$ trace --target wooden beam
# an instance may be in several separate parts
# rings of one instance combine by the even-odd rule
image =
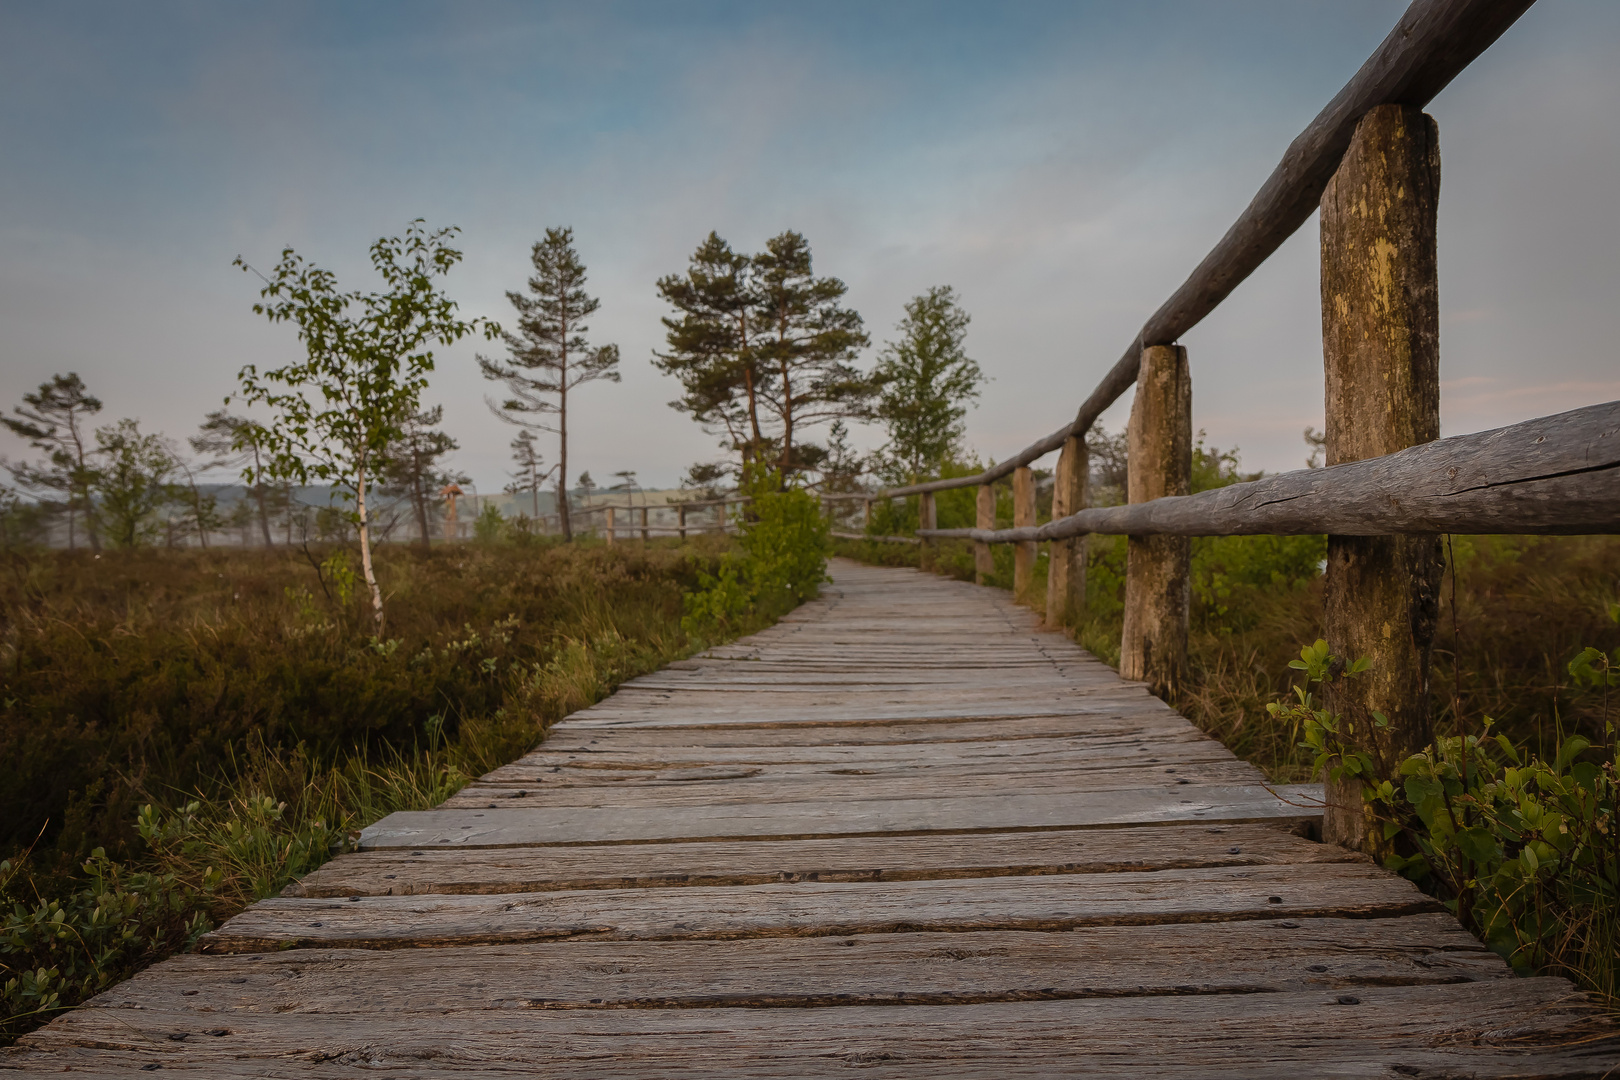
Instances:
[[[919,496],[919,524],[921,529],[934,530],[937,526],[935,498],[932,493],[924,493]],[[937,546],[933,540],[923,539],[920,544],[919,561],[919,568],[925,571],[933,572],[936,564]]]
[[[980,530],[995,530],[995,496],[993,484],[986,483],[979,486],[976,495],[976,524]],[[994,560],[988,542],[975,542],[974,552],[975,582],[981,586],[987,584],[994,573]]]
[[[1321,199],[1321,286],[1326,399],[1326,452],[1329,465],[1377,457],[1439,438],[1439,367],[1436,225],[1440,175],[1437,125],[1416,106],[1383,105],[1364,116],[1347,154]],[[1346,662],[1367,658],[1372,667],[1356,680],[1335,680],[1323,689],[1327,708],[1343,717],[1351,744],[1370,753],[1382,777],[1395,776],[1400,762],[1432,740],[1428,695],[1428,661],[1437,619],[1443,562],[1437,534],[1383,537],[1329,535],[1324,580],[1324,625],[1329,648]],[[1362,796],[1360,779],[1330,781],[1324,838],[1357,848],[1381,842]],[[1388,717],[1386,726],[1374,725],[1374,709]]]
[[[615,508],[610,506],[605,509],[605,525],[606,543],[610,546],[614,544],[615,540]]]
[[[1013,471],[1014,527],[1033,528],[1036,524],[1036,497],[1033,471],[1026,466]],[[1036,541],[1021,541],[1014,551],[1014,601],[1026,605],[1031,603],[1032,578],[1037,551]]]
[[[1319,469],[1303,470],[1181,497],[1169,497],[1135,505],[1090,508],[1031,530],[938,529],[934,535],[995,543],[1055,539],[1091,533],[1145,535],[1305,535],[1326,533],[1367,536],[1445,532],[1476,534],[1620,534],[1620,400],[1473,434],[1442,439],[1378,458]]]
[[[1190,539],[1177,536],[1131,536],[1128,542],[1126,582],[1120,668],[1122,678],[1148,682],[1156,694],[1170,699],[1179,687],[1185,672],[1189,608]],[[1133,503],[1189,493],[1191,466],[1191,385],[1185,348],[1158,344],[1143,350],[1136,392],[1128,424],[1128,500]]]
[[[1072,625],[1083,615],[1085,603],[1086,547],[1084,537],[1057,539],[1050,544],[1045,625],[1054,629]],[[1055,520],[1085,508],[1089,465],[1087,448],[1083,436],[1070,436],[1061,451],[1056,470],[1052,516]]]

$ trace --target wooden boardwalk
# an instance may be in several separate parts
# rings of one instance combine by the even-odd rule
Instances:
[[[362,852],[340,857],[279,898],[256,904],[206,939],[203,952],[164,962],[27,1038],[0,1068],[122,1077],[142,1069],[222,1077],[342,1077],[382,1072],[425,1077],[1185,1076],[1190,1077],[1603,1076],[1620,1058],[1606,1030],[1562,979],[1519,979],[1409,883],[1310,838],[1312,788],[1270,793],[1255,770],[996,592],[907,571],[837,564],[825,597],[757,636],[628,684],[610,699],[559,724],[543,748],[486,776],[434,811],[396,814],[365,831]]]

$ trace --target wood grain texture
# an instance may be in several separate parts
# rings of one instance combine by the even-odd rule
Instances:
[[[1439,438],[1439,316],[1437,270],[1437,219],[1440,173],[1437,125],[1417,107],[1386,104],[1363,116],[1340,166],[1321,198],[1321,292],[1326,404],[1326,455],[1329,466],[1391,454]],[[1335,681],[1323,687],[1324,704],[1364,735],[1355,745],[1370,754],[1380,775],[1394,775],[1400,762],[1432,741],[1427,668],[1439,610],[1439,588],[1444,567],[1439,536],[1419,534],[1391,537],[1329,535],[1324,573],[1324,636],[1336,656],[1369,660],[1371,667],[1360,679]],[[1362,847],[1375,827],[1357,780],[1330,781],[1324,835],[1332,841]],[[1378,708],[1388,717],[1387,725],[1375,728],[1371,712]]]
[[[180,1009],[83,1009],[30,1037],[21,1053],[0,1057],[0,1067],[35,1069],[45,1064],[27,1050],[50,1045],[49,1065],[94,1077],[125,1077],[151,1063],[172,1074],[235,1078],[275,1076],[344,1077],[384,1071],[416,1077],[528,1077],[543,1075],[596,1078],[711,1077],[896,1077],[1165,1077],[1294,1080],[1301,1078],[1603,1076],[1616,1054],[1611,1034],[1559,979],[1524,979],[1427,986],[1368,987],[1348,996],[1333,988],[1274,994],[1213,994],[903,1007],[557,1010],[531,1008],[362,1015],[242,1012],[205,1018]]]
[[[972,930],[1064,930],[1082,926],[1203,922],[1317,915],[1363,918],[1438,910],[1438,904],[1404,880],[1363,862],[1324,862],[1301,865],[1203,868],[1064,876],[974,878],[887,882],[802,882],[736,886],[584,890],[531,893],[352,897],[343,899],[277,897],[261,901],[203,937],[200,948],[212,952],[244,952],[335,945],[384,948],[588,938],[634,940],[719,939],[924,931],[950,933]]]
[[[1036,525],[1036,500],[1035,481],[1032,468],[1021,467],[1013,470],[1013,511],[1015,528],[1030,528]],[[1033,573],[1037,554],[1035,542],[1024,542],[1016,545],[1014,552],[1014,575],[1013,596],[1015,601],[1021,604],[1030,604]]]
[[[1045,618],[1047,628],[1058,629],[1077,623],[1085,610],[1086,567],[1086,543],[1083,537],[1052,541],[1049,548],[1048,581]],[[1088,450],[1083,436],[1071,436],[1063,445],[1055,471],[1052,518],[1058,519],[1085,508],[1090,469]]]
[[[884,881],[1113,872],[1362,860],[1366,856],[1315,843],[1270,824],[1239,824],[1220,826],[1167,826],[1137,829],[831,838],[812,840],[505,848],[477,850],[384,849],[343,854],[288,888],[283,896],[323,897],[487,893],[606,888],[738,885],[801,881]]]
[[[1190,539],[1182,536],[1129,536],[1119,672],[1123,679],[1145,681],[1159,696],[1173,700],[1185,678],[1190,603]],[[1166,345],[1144,348],[1127,429],[1129,452],[1127,491],[1129,503],[1141,503],[1168,496],[1185,496],[1190,492],[1192,448],[1191,404],[1192,390],[1186,349]]]

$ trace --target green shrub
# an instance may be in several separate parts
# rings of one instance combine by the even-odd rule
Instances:
[[[683,628],[696,637],[733,629],[749,616],[775,616],[814,596],[826,577],[826,562],[831,552],[830,527],[816,498],[800,488],[782,486],[776,472],[765,472],[743,485],[751,500],[738,511],[738,552],[724,559],[714,572],[699,571],[698,587],[686,595]]]

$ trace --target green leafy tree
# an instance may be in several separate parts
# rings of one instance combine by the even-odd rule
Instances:
[[[234,415],[221,408],[207,414],[196,435],[189,437],[188,441],[194,452],[205,456],[204,468],[235,468],[240,470],[247,492],[253,503],[263,542],[267,548],[273,544],[270,529],[270,504],[276,500],[274,491],[266,482],[266,451],[264,430],[248,418]]]
[[[383,493],[407,501],[416,520],[420,546],[431,547],[430,504],[444,487],[466,481],[466,475],[447,471],[438,464],[444,455],[459,448],[459,444],[447,433],[438,429],[443,413],[442,405],[414,412],[401,423],[399,435],[388,446],[384,454]]]
[[[430,344],[448,345],[480,329],[490,339],[501,333],[498,324],[481,319],[463,320],[437,283],[463,256],[448,241],[460,230],[448,228],[431,231],[417,218],[400,237],[379,239],[370,249],[371,264],[387,286],[382,292],[340,291],[335,274],[308,263],[287,247],[252,309],[272,322],[293,322],[306,351],[303,360],[262,372],[252,364],[240,370],[237,398],[272,409],[276,418],[264,429],[269,475],[304,485],[312,478],[328,482],[353,506],[352,520],[358,532],[363,572],[379,637],[384,626],[384,601],[373,568],[369,494],[384,463],[387,448],[401,437],[403,426],[416,409],[435,359]],[[240,257],[234,264],[250,269]]]
[[[654,367],[681,382],[684,395],[670,406],[691,416],[712,434],[724,434],[727,448],[747,463],[761,458],[767,442],[760,422],[761,373],[755,348],[759,299],[753,276],[754,263],[712,231],[694,252],[685,275],[669,275],[656,282],[659,295],[676,309],[677,317],[664,316],[667,352],[654,352]]]
[[[158,514],[175,496],[170,480],[178,470],[178,462],[160,435],[140,433],[137,420],[123,419],[114,425],[98,428],[95,433],[97,444],[96,494],[99,514],[105,526],[107,540],[116,547],[133,547],[149,541],[158,530]]]
[[[485,378],[506,383],[508,395],[501,403],[489,402],[493,411],[504,421],[557,434],[559,442],[557,505],[564,540],[573,538],[566,491],[569,393],[580,385],[597,380],[620,382],[618,346],[590,346],[586,321],[599,307],[599,300],[585,293],[586,269],[574,249],[572,228],[552,228],[532,247],[531,258],[535,273],[528,281],[529,295],[510,291],[505,294],[519,314],[518,331],[500,335],[511,355],[504,361],[478,356]]]
[[[887,344],[873,375],[882,385],[876,412],[887,428],[889,440],[883,452],[883,467],[890,480],[914,483],[936,473],[942,463],[960,454],[968,402],[976,400],[985,378],[978,364],[965,353],[964,342],[970,318],[950,286],[936,286],[905,304],[905,318],[898,324],[899,340]]]
[[[767,241],[766,250],[753,258],[758,334],[752,347],[759,369],[769,376],[762,381],[762,396],[774,414],[777,457],[774,468],[785,478],[818,466],[826,451],[803,440],[806,429],[842,418],[869,418],[877,383],[854,367],[853,362],[869,341],[858,313],[840,305],[848,287],[836,277],[814,277],[809,242],[798,232],[786,231]]]
[[[23,404],[13,408],[14,416],[0,416],[0,424],[46,454],[46,463],[9,466],[16,480],[28,490],[61,492],[69,517],[69,547],[76,547],[76,518],[82,512],[91,549],[101,550],[91,491],[96,475],[89,459],[94,449],[86,426],[88,417],[102,410],[102,402],[89,393],[81,378],[74,372],[56,375],[33,392],[24,395]]]

